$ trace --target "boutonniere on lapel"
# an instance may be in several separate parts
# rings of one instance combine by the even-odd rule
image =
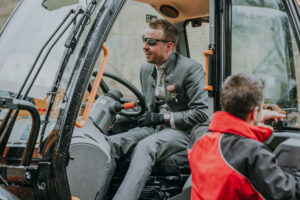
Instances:
[[[172,85],[168,85],[167,88],[167,89],[170,94],[171,99],[174,99],[176,103],[177,102],[178,102],[176,90],[176,85],[174,84],[170,84]]]

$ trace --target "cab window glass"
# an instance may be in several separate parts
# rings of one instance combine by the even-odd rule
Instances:
[[[289,18],[285,10],[284,5],[281,0],[274,1],[270,0],[257,1],[233,0],[232,13],[232,73],[246,72],[254,74],[262,78],[265,82],[265,88],[264,92],[265,104],[272,105],[288,115],[284,122],[285,126],[300,128],[299,97],[300,92],[299,55],[299,49],[296,43],[295,38]]]
[[[209,42],[209,23],[207,18],[203,18],[196,21],[199,22],[200,20],[200,23],[195,24],[195,22],[189,22],[186,27],[186,34],[188,42],[188,46],[189,54],[191,59],[195,60],[201,64],[202,68],[205,73],[206,67],[205,69],[206,63],[206,59],[204,55],[204,52],[208,50]],[[212,116],[214,111],[213,98],[210,97],[208,101],[208,116]]]
[[[190,21],[186,27],[186,31],[188,40],[188,42],[190,57],[191,58],[197,61],[202,65],[203,69],[204,71],[205,69],[205,57],[203,53],[203,52],[208,50],[209,40],[209,23],[203,23],[202,22],[200,26],[193,26],[191,22]]]

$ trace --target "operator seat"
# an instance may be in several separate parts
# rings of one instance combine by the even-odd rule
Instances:
[[[189,163],[187,155],[187,150],[183,150],[171,155],[162,161],[157,163],[154,167],[152,171],[153,174],[162,174],[166,175],[171,174],[175,174],[190,173],[190,170]],[[188,149],[191,149],[196,141],[198,141],[202,135],[208,132],[209,121],[206,122],[197,124],[192,130],[189,136],[189,142]]]

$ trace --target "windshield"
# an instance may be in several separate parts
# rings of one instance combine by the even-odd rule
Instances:
[[[283,3],[281,0],[263,0],[261,1],[233,0],[232,13],[232,73],[247,72],[252,73],[262,78],[265,82],[264,98],[265,100],[265,108],[272,108],[288,115],[284,122],[285,127],[300,128],[299,94],[300,82],[300,61],[299,50],[294,33]]]
[[[77,10],[80,5],[83,10],[85,10],[90,1],[84,0],[77,1],[77,4],[63,4],[63,6],[58,6],[61,4],[55,4],[55,9],[46,9],[44,5],[50,5],[48,1],[44,1],[44,4],[40,1],[23,0],[20,4],[8,23],[3,29],[0,36],[0,97],[16,97],[21,87],[35,60],[43,46],[66,16],[72,9]],[[72,24],[62,36],[50,52],[37,77],[26,99],[36,105],[41,117],[41,126],[43,126],[46,110],[50,100],[49,93],[59,69],[61,62],[66,50],[65,43],[71,31],[77,24],[73,22]],[[83,43],[95,19],[97,12],[93,12],[79,39],[77,44],[69,59],[63,74],[51,111],[50,118],[48,119],[45,137],[51,133],[63,108],[64,97],[67,91],[69,82],[73,74],[75,63],[83,46]],[[25,111],[20,111],[8,144],[22,147],[26,144],[32,123],[30,115]],[[29,79],[29,83],[33,78],[33,76],[49,48],[54,42],[50,42],[41,55],[35,69]],[[9,109],[0,109],[0,123],[2,122]],[[70,21],[73,13],[67,20],[62,29],[58,31],[58,36]],[[102,4],[98,3],[94,11],[99,11]],[[28,83],[24,90],[27,91]]]

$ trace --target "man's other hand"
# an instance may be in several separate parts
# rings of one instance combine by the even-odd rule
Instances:
[[[260,122],[263,123],[264,123],[265,120],[273,119],[275,123],[279,122],[277,121],[280,120],[286,117],[285,114],[282,114],[276,111],[266,110],[268,109],[264,109],[260,112],[262,112],[261,114],[261,118]]]
[[[164,122],[164,114],[155,113],[147,111],[142,115],[142,116],[138,118],[138,122],[139,126],[143,126],[156,125],[163,124]]]

